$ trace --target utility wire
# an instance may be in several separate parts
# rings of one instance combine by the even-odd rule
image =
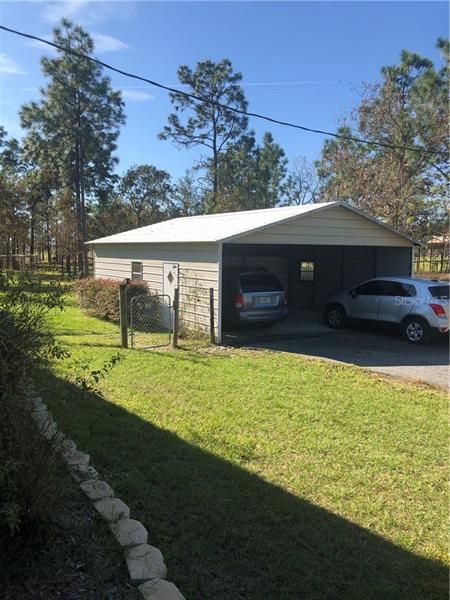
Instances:
[[[89,61],[126,77],[145,82],[150,85],[185,97],[198,102],[205,103],[245,116],[260,119],[271,123],[296,129],[311,133],[315,133],[336,138],[363,144],[393,149],[407,150],[412,152],[437,156],[441,156],[441,153],[422,149],[368,140],[354,136],[349,136],[318,129],[311,128],[298,124],[277,119],[264,115],[239,109],[234,107],[210,100],[163,84],[152,80],[123,70],[115,67],[98,59],[65,47],[45,39],[0,25],[0,30],[8,32],[29,39],[37,41],[72,55]]]

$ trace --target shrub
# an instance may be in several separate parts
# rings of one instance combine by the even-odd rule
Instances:
[[[19,533],[23,536],[50,515],[52,503],[55,499],[54,454],[51,446],[38,431],[31,417],[30,402],[26,394],[35,372],[51,358],[66,355],[45,325],[48,311],[61,305],[63,289],[55,285],[50,292],[34,284],[32,275],[28,273],[0,273],[0,493],[0,540],[5,539],[6,530],[13,536]],[[35,288],[39,293],[29,293]]]
[[[78,280],[74,285],[74,289],[77,301],[79,305],[87,314],[102,319],[115,322],[119,322],[120,317],[119,308],[119,280],[87,278]],[[140,282],[131,282],[127,289],[128,304],[135,295],[148,294],[149,290],[146,282],[138,281]]]

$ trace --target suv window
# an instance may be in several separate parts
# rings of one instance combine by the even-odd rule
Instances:
[[[385,281],[370,281],[353,289],[357,295],[387,295],[389,282]]]
[[[412,297],[416,295],[416,290],[414,286],[410,284],[399,282],[390,282],[388,293],[389,296],[406,297]]]
[[[435,298],[448,300],[449,298],[450,286],[448,285],[437,285],[435,286],[431,286],[428,288],[432,296]]]
[[[255,273],[241,274],[240,278],[241,284],[242,293],[272,291],[283,291],[283,287],[277,277],[273,274],[261,271],[260,273]]]

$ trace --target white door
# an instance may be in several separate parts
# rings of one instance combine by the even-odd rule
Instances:
[[[178,263],[163,263],[163,294],[164,294],[170,297],[170,304],[173,305],[174,295],[175,290],[178,286],[179,274],[179,267]]]

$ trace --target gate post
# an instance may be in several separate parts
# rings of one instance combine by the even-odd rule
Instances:
[[[177,287],[174,291],[173,308],[174,314],[173,329],[172,346],[174,349],[177,348],[178,344],[179,320],[179,288]]]
[[[119,286],[119,299],[120,321],[121,344],[123,348],[128,348],[128,330],[127,307],[127,284],[122,282]]]

